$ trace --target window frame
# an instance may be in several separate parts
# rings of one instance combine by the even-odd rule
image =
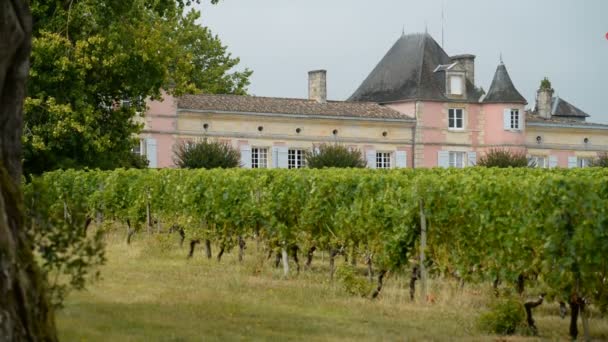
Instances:
[[[588,157],[577,157],[577,167],[579,168],[583,168],[590,167],[590,163],[592,162],[592,158]]]
[[[251,149],[251,168],[254,169],[254,168],[261,169],[269,168],[268,158],[269,156],[269,152],[268,154],[269,149],[268,147],[256,146],[252,146]],[[260,158],[260,154],[264,154],[264,159]],[[263,161],[263,165],[260,165],[260,161]]]
[[[465,112],[463,108],[449,108],[448,111],[448,129],[450,130],[459,131],[463,131],[465,128]],[[459,111],[460,113],[460,119],[461,127],[457,127],[456,123],[458,122],[458,118],[457,115]],[[454,127],[450,127],[451,121],[452,120],[453,120]],[[454,118],[452,119],[451,117],[452,112],[454,114]]]
[[[535,163],[535,168],[549,168],[549,157],[544,155],[531,155],[529,158],[529,165],[533,160]],[[540,167],[538,161],[541,160],[543,161],[543,165],[541,166]]]
[[[521,129],[520,125],[521,121],[521,117],[520,116],[521,114],[519,109],[515,108],[511,108],[510,111],[510,118],[509,116],[510,124],[510,128],[511,130],[520,131]]]
[[[392,168],[392,152],[388,151],[376,151],[375,155],[376,155],[375,161],[376,169],[388,169]]]
[[[467,166],[467,162],[468,156],[467,152],[459,151],[449,151],[448,156],[448,167],[461,168],[466,168]],[[460,165],[457,164],[458,160],[457,156],[462,156],[461,163]]]
[[[289,148],[288,150],[287,163],[287,168],[290,169],[294,169],[305,168],[306,166],[306,162],[305,155],[306,151],[305,149],[295,148]]]
[[[449,88],[450,90],[449,95],[462,96],[464,95],[464,77],[461,75],[455,74],[457,75],[450,75],[448,76]],[[459,82],[459,88],[458,86],[459,91],[458,93],[453,90],[455,89],[454,85],[456,80],[460,81]]]

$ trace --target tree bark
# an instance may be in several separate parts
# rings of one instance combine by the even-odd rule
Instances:
[[[334,281],[333,280],[335,271],[335,260],[336,256],[340,253],[340,250],[338,249],[333,249],[331,250],[330,251],[329,261],[330,269],[330,280]]]
[[[289,273],[289,268],[288,255],[286,247],[284,247],[286,246],[282,247],[281,252],[283,264],[283,272],[285,277],[287,277]]]
[[[418,279],[420,275],[420,273],[419,269],[417,265],[415,265],[412,270],[412,274],[411,276],[409,285],[410,289],[410,300],[414,302],[415,296],[415,284]]]
[[[212,257],[212,252],[211,241],[209,239],[205,239],[205,249],[206,257],[209,259],[213,258]]]
[[[589,327],[588,317],[588,313],[586,310],[586,301],[582,298],[579,303],[580,303],[579,306],[582,323],[583,324],[584,338],[585,341],[591,341]]]
[[[517,279],[517,291],[519,295],[522,295],[525,289],[525,277],[523,274],[519,274],[518,278]]]
[[[374,299],[378,297],[381,292],[383,285],[384,278],[387,273],[387,271],[386,270],[382,270],[379,272],[378,279],[378,285],[376,289],[373,293],[372,295],[372,299]]]
[[[192,258],[196,245],[200,243],[200,240],[196,239],[197,240],[191,240],[190,243],[190,249],[189,251],[188,258]]]
[[[294,245],[290,247],[294,261],[296,265],[296,274],[299,274],[300,270],[300,266],[299,262],[298,253],[299,247],[296,245]]]
[[[220,262],[223,255],[225,251],[225,247],[223,243],[222,243],[220,247],[220,251],[218,253],[217,257],[217,261]]]
[[[527,321],[528,326],[534,334],[535,335],[537,335],[538,331],[534,321],[532,313],[532,309],[542,304],[544,298],[544,294],[541,294],[537,300],[533,301],[527,301],[524,305],[526,313]]]
[[[20,0],[0,0],[0,179],[1,185],[0,208],[0,340],[11,341],[57,341],[53,312],[45,291],[44,280],[32,252],[32,244],[25,231],[22,211],[23,203],[21,185],[21,152],[22,114],[26,80],[28,75],[32,24],[27,2]]]
[[[574,298],[570,303],[571,312],[571,316],[569,332],[573,340],[576,340],[578,333],[577,323],[579,310],[579,306],[578,299]]]
[[[246,247],[246,243],[242,236],[239,236],[238,239],[239,250],[238,257],[238,261],[241,262],[243,261],[244,251]]]
[[[367,275],[370,283],[374,282],[373,281],[373,261],[371,253],[368,253],[366,256],[367,271]]]
[[[316,246],[311,246],[307,253],[307,258],[305,266],[306,268],[307,269],[311,267],[311,264],[313,259],[314,253],[316,249]]]

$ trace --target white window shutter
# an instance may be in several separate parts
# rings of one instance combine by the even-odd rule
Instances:
[[[396,151],[395,154],[395,166],[398,168],[406,168],[407,166],[407,152],[405,151]]]
[[[525,108],[524,108],[519,111],[519,130],[523,131],[525,127],[524,128],[525,122]]]
[[[577,157],[575,156],[572,156],[568,157],[568,168],[576,168],[578,164],[577,161]]]
[[[277,164],[278,168],[288,168],[288,147],[284,146],[281,146],[277,148],[278,154],[278,159]]]
[[[272,149],[272,168],[278,168],[278,151],[279,147],[275,146],[273,146]]]
[[[477,152],[468,152],[468,166],[475,166],[477,164],[476,153]]]
[[[446,168],[449,167],[449,151],[438,151],[438,164],[437,166]]]
[[[148,138],[147,140],[146,138],[146,156],[149,162],[149,167],[152,168],[157,168],[158,166],[157,151],[157,144],[156,139],[152,138]]]
[[[511,128],[511,120],[511,110],[509,109],[504,109],[503,114],[503,128],[506,130],[510,130]]]
[[[244,168],[251,168],[251,162],[252,158],[251,153],[251,147],[248,145],[243,145],[240,147],[241,159],[241,166]]]
[[[558,166],[558,160],[557,156],[553,155],[550,155],[549,158],[549,168],[554,168]]]
[[[374,150],[367,150],[366,155],[367,163],[369,168],[374,169],[376,168],[376,151]]]

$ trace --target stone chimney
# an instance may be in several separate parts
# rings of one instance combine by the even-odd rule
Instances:
[[[308,90],[309,96],[309,100],[314,100],[320,103],[326,103],[327,101],[326,75],[326,70],[315,70],[313,71],[309,71],[308,75],[309,81]]]
[[[554,91],[551,87],[551,84],[546,77],[541,83],[541,85],[537,92],[536,101],[536,111],[539,116],[546,119],[550,119],[552,115],[552,100]]]
[[[475,85],[475,60],[476,56],[471,54],[461,54],[463,55],[450,56],[452,62],[457,62],[461,64],[465,68],[466,72],[466,77],[471,83],[471,84]]]

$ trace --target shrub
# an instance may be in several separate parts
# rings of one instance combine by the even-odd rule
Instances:
[[[207,169],[218,168],[232,168],[240,166],[240,152],[229,144],[217,141],[210,141],[206,138],[198,141],[184,141],[176,145],[174,149],[174,161],[177,166],[181,168],[203,168]]]
[[[308,167],[313,168],[327,168],[331,167],[344,168],[362,168],[366,167],[366,162],[363,158],[361,151],[357,149],[350,149],[345,146],[338,144],[321,144],[311,152],[306,152],[305,156]]]
[[[608,153],[604,152],[600,153],[599,153],[598,157],[593,159],[590,164],[590,166],[595,167],[608,167]]]
[[[503,335],[509,335],[515,333],[516,329],[524,323],[525,317],[525,310],[522,304],[516,299],[509,298],[505,299],[501,299],[494,303],[489,311],[481,315],[478,320],[479,325],[482,330],[492,333]]]
[[[545,90],[551,90],[552,88],[551,82],[549,81],[547,77],[545,77],[542,81],[541,79],[540,89]]]
[[[513,151],[506,149],[492,149],[484,155],[480,157],[477,163],[478,166],[489,167],[507,168],[510,167],[522,167],[535,166],[531,165],[524,151]]]
[[[358,276],[355,267],[351,265],[344,264],[339,266],[336,272],[336,276],[344,291],[350,295],[358,296],[363,297],[367,296],[372,290],[372,286],[367,280],[363,278]]]

